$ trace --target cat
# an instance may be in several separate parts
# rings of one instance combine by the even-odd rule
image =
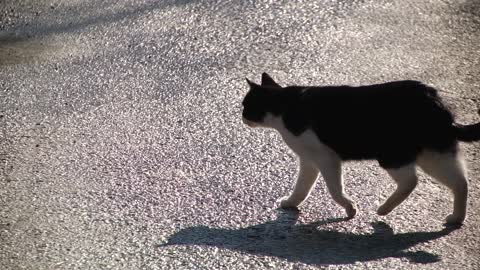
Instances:
[[[297,154],[300,168],[294,189],[288,197],[282,198],[279,205],[283,208],[297,207],[307,198],[320,172],[323,177],[328,190],[335,202],[344,208],[348,218],[354,218],[358,209],[344,191],[341,167],[343,161],[356,160],[377,160],[380,166],[386,170],[396,183],[396,189],[391,195],[377,210],[378,215],[386,215],[406,199],[417,185],[416,166],[449,188],[454,196],[453,213],[447,216],[446,224],[463,224],[466,214],[468,186],[465,166],[458,147],[458,141],[471,142],[480,140],[480,124],[466,125],[455,123],[453,115],[444,104],[434,88],[417,81],[396,81],[379,84],[362,86],[293,86],[283,87],[274,81],[270,75],[263,72],[261,86],[247,79],[250,88],[242,103],[243,107],[242,118],[244,123],[251,127],[261,127],[272,128],[278,131],[286,144]]]

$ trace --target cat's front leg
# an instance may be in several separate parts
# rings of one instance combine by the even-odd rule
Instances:
[[[348,218],[353,218],[356,214],[357,210],[356,207],[348,196],[344,193],[343,181],[341,169],[341,161],[339,158],[332,155],[331,157],[326,157],[319,161],[318,164],[322,175],[326,183],[329,192],[333,199],[344,208],[347,214]]]
[[[280,206],[283,208],[287,208],[296,207],[302,203],[308,196],[317,178],[319,171],[315,165],[311,162],[305,159],[300,159],[300,169],[296,183],[293,192],[287,197],[281,199]]]

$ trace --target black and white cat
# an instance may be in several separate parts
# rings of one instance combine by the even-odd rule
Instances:
[[[281,201],[281,207],[297,207],[307,198],[320,171],[332,198],[345,209],[349,218],[353,218],[357,211],[355,205],[344,192],[341,168],[342,161],[353,160],[376,159],[397,184],[397,188],[376,212],[380,215],[386,215],[408,197],[417,184],[416,165],[452,190],[454,198],[453,213],[446,218],[447,223],[462,223],[466,217],[467,197],[468,191],[465,166],[458,149],[458,141],[470,142],[480,140],[480,123],[472,125],[462,125],[455,123],[452,113],[445,107],[435,89],[416,81],[398,81],[381,84],[355,87],[349,86],[329,86],[325,87],[305,86],[295,86],[281,87],[267,74],[263,72],[261,86],[246,79],[251,88],[243,100],[243,122],[251,127],[265,127],[277,129],[286,143],[299,156],[300,170],[293,192]]]

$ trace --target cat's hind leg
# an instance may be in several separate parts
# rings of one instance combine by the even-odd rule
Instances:
[[[335,201],[344,208],[347,214],[348,218],[353,218],[356,214],[357,211],[355,206],[349,197],[345,194],[344,190],[342,174],[341,167],[341,161],[336,158],[326,158],[319,162],[318,164],[321,173],[326,183],[327,188],[330,194]]]
[[[418,181],[415,165],[414,163],[410,163],[412,164],[405,165],[399,168],[386,168],[387,172],[393,179],[397,183],[397,188],[385,202],[381,205],[377,211],[378,215],[385,215],[389,213],[396,207],[400,204],[409,196],[416,186]]]
[[[319,171],[315,165],[309,161],[305,159],[300,159],[300,169],[296,183],[293,192],[288,197],[281,199],[280,206],[283,208],[297,207],[299,205],[307,198],[317,178]]]
[[[447,152],[443,153],[432,151],[425,151],[417,158],[417,163],[423,171],[431,176],[439,182],[445,185],[452,191],[454,198],[454,205],[453,213],[446,218],[446,222],[450,224],[459,224],[463,222],[466,215],[467,201],[468,187],[466,173],[466,169],[462,159],[457,151]]]

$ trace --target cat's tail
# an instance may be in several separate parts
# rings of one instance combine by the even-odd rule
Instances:
[[[479,141],[480,139],[480,121],[479,123],[468,125],[464,125],[456,123],[454,123],[454,127],[457,139],[461,141],[468,142]],[[480,115],[480,110],[478,112]]]

